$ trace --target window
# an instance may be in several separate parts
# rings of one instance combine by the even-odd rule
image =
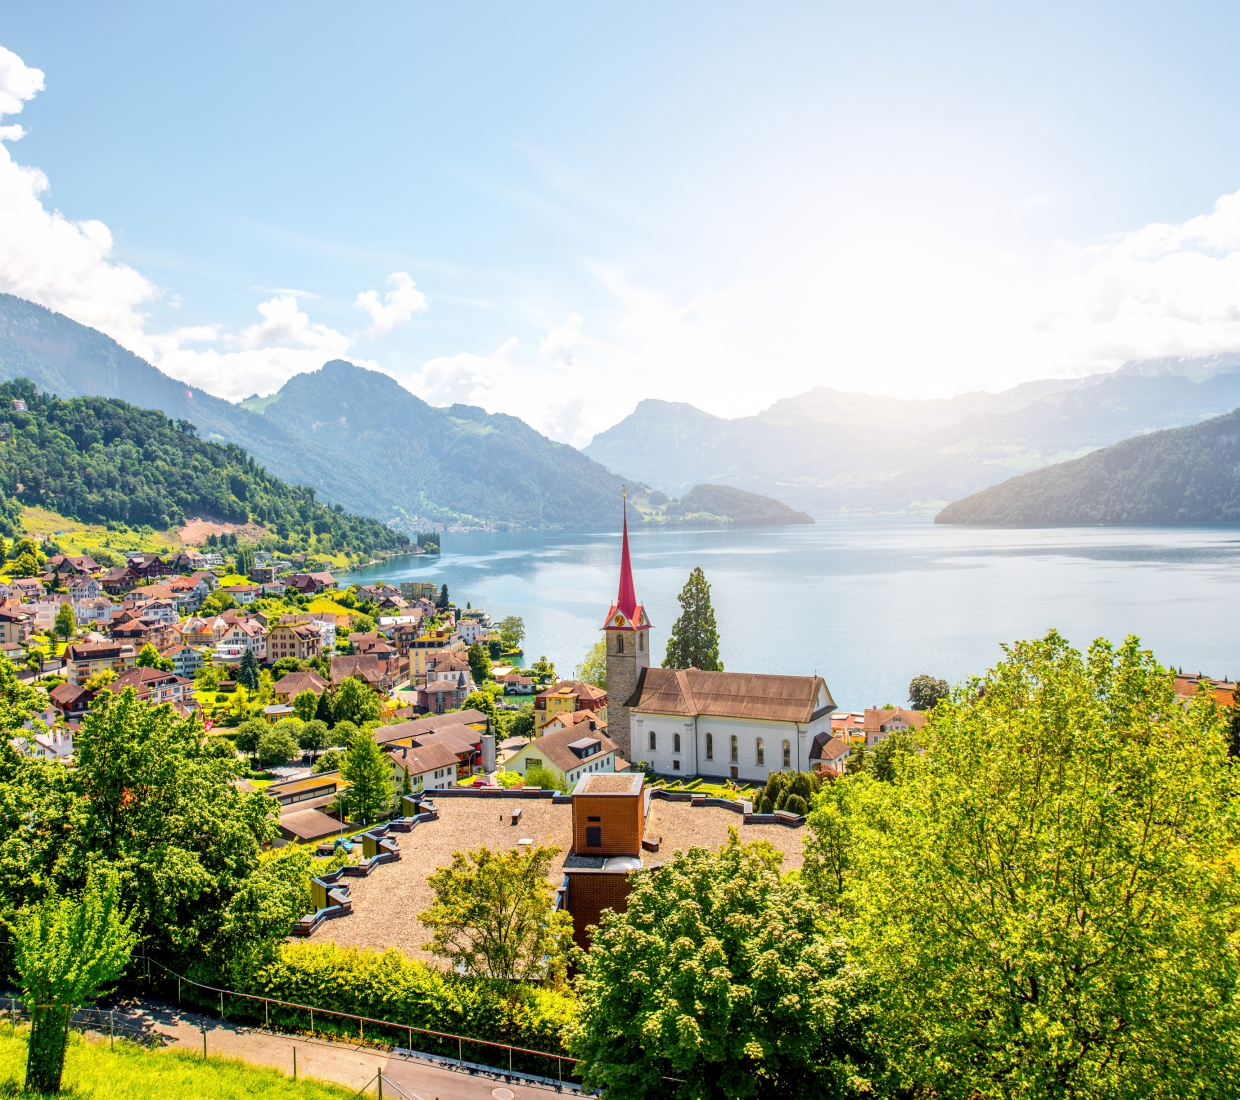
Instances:
[[[713,759],[713,733],[707,732],[705,736],[705,751],[706,759]]]
[[[731,735],[731,763],[738,763],[738,740],[736,735]]]
[[[586,827],[586,847],[592,847],[596,848],[601,846],[601,826],[595,825]]]
[[[587,822],[592,823],[596,823],[601,822],[601,816],[591,815],[587,817]]]
[[[681,734],[675,733],[673,740],[673,753],[681,753]]]
[[[791,765],[790,742],[786,738],[783,742],[783,768],[788,769]]]
[[[676,758],[673,762],[673,770],[680,771],[680,761]]]
[[[623,635],[616,635],[617,641],[617,654],[624,654],[624,642]]]
[[[644,649],[644,634],[640,632],[638,634],[638,651]]]
[[[756,743],[756,763],[760,766],[764,766],[764,738],[758,737]]]
[[[657,747],[656,742],[656,732],[652,729],[649,733],[649,747],[651,751],[655,751]]]

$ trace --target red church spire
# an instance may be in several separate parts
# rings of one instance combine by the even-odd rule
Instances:
[[[619,588],[616,607],[631,623],[634,618],[637,605],[631,566],[627,529],[627,491],[624,491],[624,500],[623,539]]]

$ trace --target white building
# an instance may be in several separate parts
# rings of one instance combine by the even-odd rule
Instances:
[[[457,631],[469,646],[485,640],[490,631],[489,626],[477,620],[463,618],[458,625]]]
[[[811,751],[818,734],[830,735],[833,700],[823,678],[647,668],[641,671],[635,691],[626,704],[630,711],[633,759],[650,763],[659,774],[714,777],[763,782],[773,770],[810,771]]]

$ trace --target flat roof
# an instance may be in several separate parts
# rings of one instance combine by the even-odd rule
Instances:
[[[581,777],[577,782],[572,792],[573,796],[582,795],[640,795],[645,777],[642,773],[593,773]]]

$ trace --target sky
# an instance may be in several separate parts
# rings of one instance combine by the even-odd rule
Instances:
[[[745,416],[815,386],[924,398],[1113,369],[1128,360],[1240,350],[1240,68],[1234,64],[1240,7],[1202,4],[546,4],[287,3],[187,5],[4,4],[0,48],[0,287],[98,327],[171,374],[231,400],[273,392],[289,377],[338,356],[388,373],[436,406],[461,401],[517,415],[554,438],[580,446],[651,398],[688,402],[720,416]]]

